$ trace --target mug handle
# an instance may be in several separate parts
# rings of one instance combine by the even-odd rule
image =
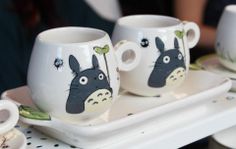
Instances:
[[[16,125],[19,118],[19,114],[17,106],[15,104],[8,100],[1,100],[3,101],[5,101],[1,103],[1,101],[0,102],[0,111],[5,110],[9,112],[9,116],[7,120],[2,123],[0,123],[0,134],[6,133],[7,132],[11,130]]]
[[[123,40],[121,41],[120,41],[114,46],[116,58],[118,63],[118,66],[121,71],[129,71],[135,68],[139,63],[141,59],[141,50],[139,46],[134,42]]]
[[[189,48],[193,48],[198,42],[200,37],[200,30],[197,24],[193,22],[183,21],[184,30],[186,34],[188,46]]]

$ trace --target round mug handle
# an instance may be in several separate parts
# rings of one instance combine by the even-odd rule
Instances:
[[[115,45],[114,50],[115,48],[115,53],[117,60],[119,69],[122,71],[129,71],[135,68],[139,63],[141,59],[141,50],[139,46],[134,42],[123,40],[122,40]]]
[[[193,48],[198,42],[200,37],[200,30],[197,24],[193,22],[191,22],[183,21],[184,29],[184,30],[186,34],[188,46],[189,48]]]
[[[19,118],[19,114],[17,106],[12,102],[8,100],[0,100],[0,111],[7,110],[5,111],[9,112],[9,113],[8,117],[9,116],[7,120],[1,123],[0,124],[0,134],[3,134],[11,130],[16,124]]]

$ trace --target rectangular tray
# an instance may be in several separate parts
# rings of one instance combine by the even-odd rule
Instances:
[[[158,121],[164,114],[174,112],[179,109],[183,109],[211,100],[220,96],[228,91],[232,85],[230,79],[205,71],[190,71],[186,80],[178,89],[171,92],[160,97],[142,97],[133,95],[126,92],[122,92],[117,100],[109,111],[97,119],[92,121],[86,125],[73,125],[64,123],[62,127],[73,128],[73,131],[64,131],[56,129],[53,127],[38,127],[36,128],[51,136],[68,143],[79,147],[102,148],[122,140],[128,140],[133,137],[141,136],[142,132],[149,131],[155,128],[154,122]],[[7,91],[2,94],[2,98],[7,98],[21,104],[34,106],[27,86]],[[157,128],[161,130],[163,128]]]

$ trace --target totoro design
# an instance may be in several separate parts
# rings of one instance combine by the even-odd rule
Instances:
[[[95,55],[92,56],[92,67],[84,70],[81,70],[80,64],[79,63],[76,58],[72,55],[70,55],[69,58],[69,65],[71,69],[75,75],[70,85],[69,95],[66,104],[66,112],[69,113],[74,114],[78,114],[84,112],[95,112],[98,110],[103,110],[108,108],[112,103],[112,89],[109,84],[106,76],[103,71],[99,69],[99,64],[97,59]]]
[[[148,80],[148,84],[150,87],[159,88],[166,86],[175,85],[173,84],[178,84],[178,82],[182,82],[184,80],[186,73],[186,68],[184,58],[182,54],[179,50],[179,46],[177,38],[174,39],[174,47],[173,49],[165,50],[165,46],[162,40],[158,37],[156,37],[155,40],[156,48],[160,51],[160,55],[155,62],[154,68],[153,69],[150,75]]]

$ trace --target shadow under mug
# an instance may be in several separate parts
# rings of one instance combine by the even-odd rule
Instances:
[[[140,50],[136,43],[125,41],[118,42],[114,50],[107,32],[93,28],[77,27],[64,27],[47,30],[41,33],[37,37],[33,49],[28,70],[27,82],[30,89],[33,101],[38,107],[38,108],[54,117],[73,123],[89,120],[97,117],[109,109],[117,97],[120,84],[120,80],[119,71],[129,71],[136,67],[140,59]],[[132,53],[129,58],[124,57],[124,53]]]
[[[199,39],[200,35],[199,27],[195,23],[191,22],[183,22],[176,18],[166,16],[156,15],[131,15],[119,19],[116,23],[112,38],[113,44],[120,40],[127,40],[132,41],[140,45],[141,51],[141,60],[139,64],[136,68],[131,71],[127,72],[121,72],[121,87],[126,90],[132,93],[143,96],[156,96],[173,90],[180,86],[185,79],[187,74],[190,61],[189,48],[194,47],[197,43]]]
[[[8,100],[4,100],[0,99],[0,135],[6,133],[12,129],[16,125],[19,118],[19,114],[17,106],[12,102]]]

